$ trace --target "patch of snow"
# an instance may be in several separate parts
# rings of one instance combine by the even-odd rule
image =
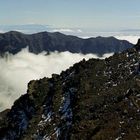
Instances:
[[[113,87],[117,86],[117,84],[113,84]]]
[[[28,119],[25,113],[26,112],[21,111],[17,112],[19,113],[19,116],[21,120],[20,121],[19,125],[19,129],[22,130],[22,131],[27,129],[28,123]]]
[[[43,113],[42,118],[43,119],[39,122],[38,126],[42,126],[46,124],[46,123],[51,121],[52,112],[50,111],[47,115],[46,117]]]
[[[47,135],[45,135],[42,140],[51,140],[51,137]]]
[[[124,121],[121,121],[118,123],[123,124],[124,124]]]
[[[70,96],[70,92],[66,92],[68,93],[65,93],[65,97],[63,97],[62,101],[63,99],[63,101],[62,105],[59,110],[61,113],[62,114],[61,119],[72,119],[72,111],[70,106],[71,102]],[[75,90],[73,89],[72,89],[70,90]]]
[[[140,96],[140,94],[135,95],[139,98]]]
[[[119,140],[123,137],[120,136],[115,139],[115,140]]]
[[[56,127],[54,128],[55,132],[54,134],[56,134],[57,138],[60,136],[60,128]]]
[[[129,57],[128,53],[126,53],[126,57]]]

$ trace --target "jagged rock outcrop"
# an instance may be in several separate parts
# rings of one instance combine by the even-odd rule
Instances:
[[[122,51],[132,47],[133,45],[127,41],[121,40],[119,40],[113,37],[100,37],[84,39],[73,36],[67,35],[61,34],[63,33],[55,32],[56,33],[42,32],[38,33],[29,35],[18,32],[12,31],[6,33],[0,34],[0,54],[2,54],[6,52],[9,52],[13,54],[17,53],[22,49],[28,46],[29,47],[29,51],[37,54],[43,51],[52,52],[56,51],[61,52],[68,51],[74,53],[81,53],[85,54],[92,53],[100,55],[102,55],[106,53],[118,52],[122,52]]]
[[[47,78],[31,81],[28,85],[28,89],[27,94],[23,95],[17,100],[15,102],[11,109],[0,114],[0,139],[3,140],[52,140],[85,140],[89,139],[98,140],[136,140],[140,139],[140,68],[140,45],[139,43],[134,47],[104,60],[96,59],[91,59],[87,61],[84,60],[58,75],[54,74],[51,79]]]

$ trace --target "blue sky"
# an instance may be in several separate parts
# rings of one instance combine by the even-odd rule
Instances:
[[[31,24],[42,24],[51,26],[59,28],[83,28],[87,29],[89,28],[95,30],[115,30],[136,29],[140,29],[140,0],[86,0],[1,0],[0,3],[0,25],[8,25]]]

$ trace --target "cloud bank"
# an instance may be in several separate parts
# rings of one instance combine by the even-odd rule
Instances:
[[[62,28],[58,29],[60,28],[55,29],[51,30],[51,32],[60,32],[65,34],[69,34],[76,35],[77,33],[77,35],[82,33],[83,31],[80,29],[76,29]]]
[[[140,37],[140,36],[128,35],[124,35],[126,36],[119,35],[121,36],[115,36],[116,38],[122,40],[126,40],[134,44],[136,44],[138,40]]]
[[[0,111],[1,111],[7,108],[10,108],[13,103],[21,94],[25,94],[27,89],[27,84],[30,80],[35,79],[39,79],[45,77],[51,77],[52,73],[60,74],[62,70],[65,70],[71,66],[75,63],[78,62],[84,58],[87,60],[90,58],[98,58],[97,55],[91,54],[86,55],[80,54],[73,54],[69,52],[61,52],[63,53],[54,52],[47,56],[45,52],[37,55],[29,52],[28,49],[23,49],[22,51],[15,55],[7,54],[4,58],[0,58],[0,107]],[[109,56],[113,54],[105,54],[103,58],[104,58]]]

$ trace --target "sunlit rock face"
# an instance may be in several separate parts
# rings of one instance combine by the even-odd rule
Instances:
[[[0,140],[14,140],[18,139],[23,140],[28,140],[33,139],[37,140],[56,139],[77,140],[82,138],[84,140],[90,139],[101,140],[101,139],[105,140],[112,139],[110,140],[126,139],[124,140],[140,139],[140,66],[139,62],[140,56],[138,45],[121,53],[112,56],[104,60],[96,59],[91,59],[87,61],[83,60],[63,72],[59,75],[53,73],[52,78],[45,78],[29,82],[28,87],[27,94],[23,95],[17,100],[15,102],[11,109],[0,113]]]

